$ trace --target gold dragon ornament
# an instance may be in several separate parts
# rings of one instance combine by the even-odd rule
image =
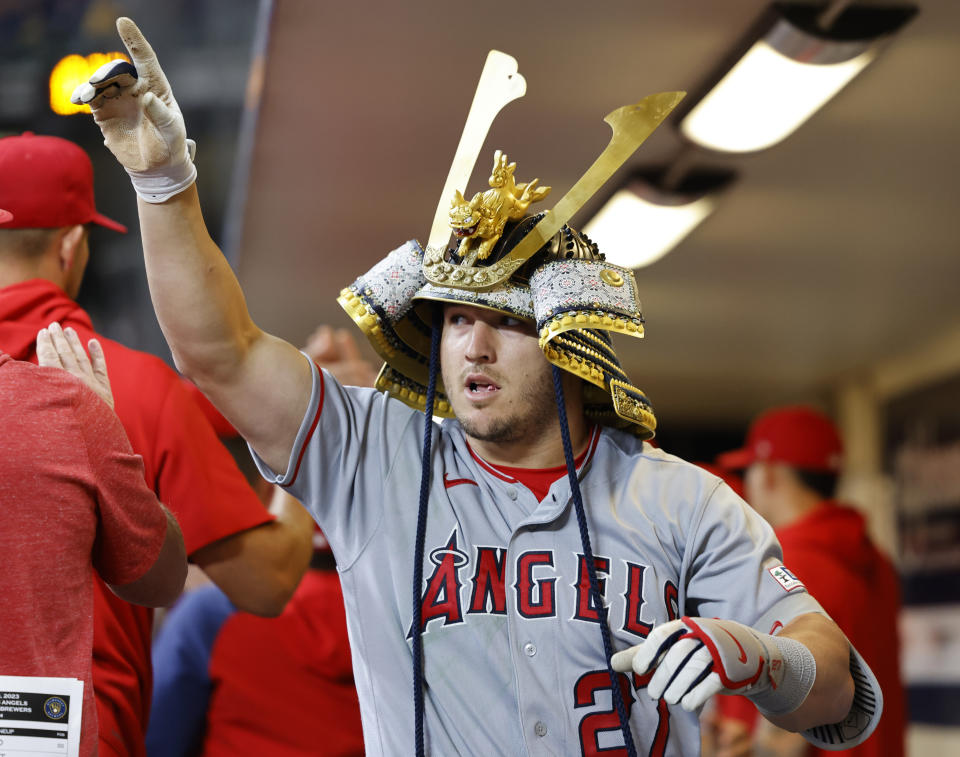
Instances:
[[[523,218],[530,204],[543,199],[550,191],[552,187],[538,187],[538,178],[526,183],[516,184],[514,176],[516,163],[509,163],[506,155],[497,149],[494,158],[494,163],[489,182],[490,189],[478,193],[468,202],[457,189],[449,213],[450,224],[456,237],[462,241],[458,253],[465,266],[472,266],[476,260],[486,260],[501,235],[507,222]]]

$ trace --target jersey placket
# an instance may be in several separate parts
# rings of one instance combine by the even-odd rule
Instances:
[[[565,556],[556,552],[558,541],[554,532],[547,533],[543,527],[557,520],[565,506],[551,493],[540,503],[526,487],[516,484],[518,501],[523,498],[524,510],[532,513],[519,522],[512,533],[508,549],[509,560],[504,580],[512,595],[508,616],[508,631],[517,684],[518,712],[527,753],[532,756],[564,754],[570,750],[566,708],[561,701],[560,663],[557,658],[561,634],[558,604],[568,578],[556,563]]]

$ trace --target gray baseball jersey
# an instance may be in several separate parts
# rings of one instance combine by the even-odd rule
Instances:
[[[422,592],[426,750],[433,755],[625,755],[612,695],[567,477],[557,480],[542,503],[525,487],[484,462],[471,450],[457,421],[445,421],[435,427]],[[781,564],[781,552],[770,527],[715,476],[619,431],[594,429],[579,473],[594,554],[616,652],[642,641],[654,625],[685,614],[738,620],[766,632],[802,613],[821,609]],[[422,453],[422,414],[370,389],[345,388],[314,366],[314,391],[285,474],[277,475],[258,459],[263,476],[285,486],[309,508],[331,544],[340,569],[368,755],[407,755],[414,749],[410,587]],[[646,696],[641,677],[620,675],[638,754],[693,755],[699,751],[699,717]]]

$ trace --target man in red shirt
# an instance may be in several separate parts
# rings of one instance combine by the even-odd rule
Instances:
[[[842,458],[842,442],[832,422],[820,412],[805,406],[788,406],[769,410],[752,422],[744,448],[720,455],[716,462],[725,469],[744,470],[745,499],[773,526],[784,553],[785,562],[818,600],[868,662],[880,682],[884,700],[883,713],[875,732],[864,742],[853,749],[826,753],[811,746],[798,735],[775,729],[759,718],[755,742],[769,747],[763,754],[792,755],[834,755],[902,757],[904,750],[905,706],[899,671],[899,648],[897,625],[900,604],[898,575],[889,559],[877,549],[868,536],[865,521],[858,511],[833,499]],[[740,697],[722,698],[720,708],[727,717],[752,718],[756,714],[750,704],[746,713],[738,713]]]
[[[147,484],[178,518],[189,557],[243,610],[262,615],[279,615],[310,561],[313,520],[299,504],[286,505],[272,516],[261,504],[175,372],[157,357],[129,349],[109,339],[101,339],[110,370],[116,409],[134,451],[142,456]],[[123,233],[127,229],[96,211],[93,198],[92,165],[81,148],[63,139],[27,134],[0,139],[0,207],[13,213],[13,219],[0,227],[0,347],[16,359],[35,360],[34,338],[38,330],[54,321],[73,328],[84,342],[95,335],[89,316],[72,300],[79,290],[89,253],[86,224],[94,223]],[[99,581],[95,593],[94,678],[100,720],[100,757],[143,757],[152,683],[150,659],[152,611],[122,602]]]
[[[0,553],[5,561],[0,619],[0,675],[81,679],[83,686],[79,755],[89,757],[96,753],[97,725],[91,665],[95,573],[119,596],[131,602],[154,606],[169,603],[179,594],[186,574],[185,548],[177,523],[145,484],[141,459],[133,453],[115,414],[92,390],[59,368],[41,367],[14,360],[0,349],[0,503]],[[46,365],[60,365],[54,342],[67,346],[63,333],[54,325],[54,339],[44,330]],[[57,710],[43,710],[51,719],[71,718],[69,697],[64,696]],[[111,401],[108,382],[96,389],[107,402]],[[105,380],[105,373],[87,371],[92,378]],[[76,335],[68,332],[75,347],[83,352]]]

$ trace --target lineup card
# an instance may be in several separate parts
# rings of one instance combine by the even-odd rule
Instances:
[[[80,679],[68,678],[8,676],[0,675],[0,757],[79,757],[83,692],[83,683]]]

